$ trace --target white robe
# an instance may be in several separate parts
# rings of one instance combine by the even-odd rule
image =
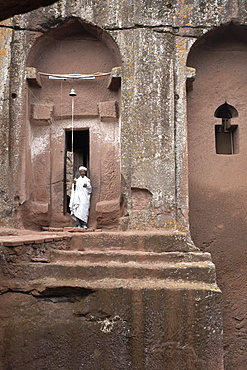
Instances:
[[[85,176],[83,177],[80,176],[77,180],[76,183],[76,189],[74,189],[74,184],[72,185],[72,189],[70,203],[69,205],[71,213],[72,218],[75,219],[76,217],[83,221],[87,223],[89,213],[90,201],[90,197],[92,190],[91,183],[89,178]],[[87,186],[85,187],[82,185],[86,184]]]

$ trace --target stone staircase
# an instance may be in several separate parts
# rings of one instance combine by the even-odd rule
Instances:
[[[215,268],[209,253],[203,253],[185,243],[183,235],[172,236],[168,234],[156,233],[116,233],[108,232],[104,233],[75,233],[69,236],[60,234],[60,240],[67,240],[67,248],[59,249],[59,246],[52,246],[45,255],[45,258],[35,258],[15,260],[6,267],[6,273],[13,278],[5,283],[13,290],[21,289],[42,295],[47,288],[66,287],[85,287],[93,289],[102,286],[106,287],[135,285],[139,287],[181,287],[186,288],[193,285],[193,289],[209,289],[216,288]],[[32,247],[27,243],[30,238],[26,237],[26,243],[22,242],[22,256],[24,247],[27,251]],[[14,251],[18,247],[16,239],[11,246],[6,246]],[[172,247],[178,249],[177,244],[179,244],[181,251],[174,250],[168,251]],[[53,241],[59,242],[59,236],[53,236]],[[37,248],[37,239],[35,244],[31,246]],[[51,239],[46,235],[47,242]],[[175,241],[171,243],[171,236]],[[156,248],[159,252],[154,251]]]
[[[215,280],[214,266],[208,253],[189,252],[185,253],[177,252],[166,252],[160,253],[140,251],[129,251],[109,250],[103,251],[99,250],[89,251],[64,251],[54,250],[51,254],[50,263],[44,266],[35,264],[30,265],[31,277],[40,278],[45,270],[47,277],[51,274],[60,279],[66,276],[73,278],[89,280],[97,280],[110,278],[117,279],[156,279],[181,280],[185,282],[199,282],[209,284],[213,283]]]

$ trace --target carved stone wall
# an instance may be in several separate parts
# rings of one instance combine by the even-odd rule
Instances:
[[[225,348],[225,363],[226,369],[244,369],[246,360],[245,341],[244,337],[247,331],[246,320],[246,263],[247,258],[245,245],[246,235],[246,230],[245,226],[246,214],[245,200],[247,196],[246,179],[246,118],[247,113],[245,103],[246,87],[244,80],[247,72],[246,67],[247,48],[245,27],[231,23],[218,28],[206,34],[194,44],[188,58],[188,66],[196,68],[196,78],[193,84],[193,90],[188,92],[188,138],[189,148],[190,220],[192,237],[196,245],[201,249],[211,253],[217,269],[217,281],[223,293],[224,332]],[[215,110],[223,105],[223,109],[228,109],[229,123],[229,129],[221,129],[221,147],[217,146],[217,130],[222,125],[223,119],[215,117]],[[228,141],[229,135],[232,141],[231,145],[233,150],[218,153],[216,149],[225,148],[223,140]],[[234,106],[235,112],[231,113]]]
[[[50,73],[59,65],[65,64],[71,67],[71,73],[77,73],[80,62],[73,71],[73,63],[76,59],[78,27],[83,27],[84,36],[104,37],[107,52],[105,65],[110,68],[121,66],[121,102],[119,92],[119,70],[113,73],[111,81],[98,86],[108,91],[102,100],[89,89],[90,95],[84,94],[85,106],[75,103],[75,127],[95,130],[94,150],[91,154],[90,176],[95,185],[92,209],[92,225],[97,219],[98,226],[105,226],[104,221],[124,232],[122,236],[109,234],[109,239],[98,242],[96,237],[88,240],[87,247],[95,239],[99,250],[115,248],[131,251],[141,245],[141,251],[147,253],[146,245],[142,245],[140,232],[152,233],[152,252],[169,251],[185,254],[189,251],[199,253],[195,268],[198,273],[198,286],[192,281],[185,288],[179,277],[172,286],[169,282],[169,273],[162,289],[157,292],[155,284],[148,293],[145,284],[139,287],[133,283],[134,275],[132,270],[124,269],[131,279],[127,283],[114,280],[115,269],[108,269],[110,285],[93,284],[91,280],[83,281],[81,287],[99,291],[103,295],[105,288],[109,297],[117,296],[113,304],[127,311],[117,319],[118,312],[107,308],[106,316],[96,313],[96,323],[87,314],[95,311],[93,303],[91,309],[78,311],[85,319],[84,326],[103,328],[105,324],[117,329],[116,336],[109,339],[92,353],[88,351],[88,357],[98,356],[117,341],[116,349],[124,342],[123,364],[128,368],[130,352],[137,356],[132,363],[135,369],[149,369],[153,352],[158,356],[157,369],[161,368],[162,358],[167,360],[171,370],[179,369],[183,364],[171,362],[186,349],[187,369],[222,369],[221,326],[218,301],[219,291],[213,278],[205,288],[203,278],[203,254],[191,243],[189,217],[187,126],[188,121],[186,82],[192,96],[196,83],[194,70],[186,67],[187,58],[193,44],[209,31],[233,20],[245,28],[247,18],[245,2],[224,0],[196,1],[107,1],[61,0],[51,6],[5,21],[0,29],[1,47],[0,111],[2,116],[0,133],[1,193],[0,201],[1,225],[39,228],[46,225],[65,223],[62,207],[62,171],[64,160],[64,143],[59,134],[70,128],[71,116],[66,114],[70,109],[70,101],[64,93],[61,105],[61,80],[52,91],[50,81],[27,74],[26,67],[47,68]],[[205,200],[196,184],[191,213],[192,235],[197,246],[212,251],[223,293],[226,339],[226,370],[244,369],[246,358],[243,352],[245,331],[243,309],[239,310],[238,298],[244,308],[244,298],[231,293],[237,288],[236,269],[241,272],[245,261],[242,257],[231,265],[230,240],[243,257],[242,233],[244,222],[239,213],[238,226],[227,232],[228,247],[224,249],[225,238],[221,239],[220,249],[222,253],[211,247],[208,229],[214,219],[209,211],[198,208],[196,199]],[[64,271],[55,263],[55,268],[25,267],[18,265],[13,268],[16,274],[24,269],[21,288],[10,284],[2,299],[6,305],[12,309],[24,306],[27,302],[15,294],[16,304],[11,299],[11,292],[34,293],[34,285],[25,285],[34,271],[45,282],[46,272],[50,271],[52,281]],[[7,356],[8,367],[14,363],[13,355],[19,338],[25,347],[25,333],[20,329],[16,336],[5,336],[5,349],[14,348]],[[57,329],[68,330],[61,323],[64,318],[71,320],[70,302],[66,301],[68,311],[59,300],[64,310],[52,329],[52,343],[57,337]],[[37,318],[42,309],[47,312],[48,304],[29,297],[34,309],[29,316]],[[55,296],[67,296],[61,288],[72,284],[68,277],[57,282],[53,292]],[[61,60],[58,56],[61,39],[74,40]],[[156,279],[144,264],[138,271],[152,284]],[[105,269],[94,262],[87,272],[91,277]],[[199,136],[190,142],[191,156],[196,146],[202,155]],[[177,321],[185,311],[195,313],[195,319]],[[226,275],[235,282],[233,290],[229,289],[229,282],[223,279],[226,265],[230,268]],[[189,124],[199,120],[198,112],[188,107],[192,119]],[[208,93],[208,78],[202,111],[206,112]],[[43,352],[38,357],[48,359],[46,343],[41,344]],[[174,254],[169,263],[158,263],[160,271],[174,262]],[[38,176],[46,166],[54,170],[45,172],[46,178]],[[184,259],[181,265],[174,264],[178,272],[184,272]],[[164,318],[165,313],[174,307],[176,314]],[[182,323],[181,333],[177,325],[169,325],[170,320]],[[99,142],[106,148],[103,154],[96,149]],[[56,361],[53,367],[66,366],[67,357],[60,364]],[[132,319],[137,309],[141,307],[144,313]],[[99,52],[96,64],[101,60],[100,45],[94,40]],[[75,267],[73,285],[81,270]],[[127,249],[124,235],[131,231]],[[106,366],[115,362],[116,350]],[[117,186],[113,174],[118,171],[119,179]],[[32,327],[26,310],[25,323]],[[195,169],[201,167],[198,162],[195,168],[191,168],[192,181]],[[237,346],[228,338],[238,338]],[[220,100],[215,109],[224,102],[220,92]],[[160,323],[168,322],[166,332]],[[157,327],[152,320],[154,309]],[[10,325],[12,318],[3,316]],[[200,324],[191,330],[197,319]],[[171,294],[176,302],[166,298]],[[235,358],[235,346],[240,350]],[[74,366],[84,366],[83,360]],[[202,346],[197,346],[197,335]],[[57,214],[53,205],[59,205]],[[242,84],[243,79],[239,78],[237,83]],[[131,326],[131,338],[127,333]],[[91,337],[97,339],[97,331]],[[47,60],[54,60],[49,66]],[[208,176],[206,183],[212,183]],[[28,353],[33,353],[31,345]],[[174,326],[177,332],[173,337]],[[136,332],[141,327],[141,334]],[[22,364],[26,366],[24,357]]]
[[[117,225],[120,214],[120,141],[119,126],[120,104],[120,77],[114,77],[115,69],[121,69],[121,61],[117,47],[109,36],[100,29],[76,18],[73,18],[36,39],[28,57],[26,73],[28,91],[27,124],[30,140],[29,144],[31,152],[26,154],[26,172],[33,181],[22,188],[26,199],[22,207],[22,217],[25,227],[35,225],[66,226],[70,225],[70,216],[65,212],[66,202],[65,179],[67,175],[65,171],[66,166],[65,159],[67,151],[74,150],[73,173],[77,172],[80,165],[88,166],[88,172],[93,188],[90,211],[90,226],[103,226],[112,227]],[[35,220],[35,215],[32,209],[38,203],[46,204],[47,209],[40,219]],[[77,92],[75,98],[69,95],[72,88]],[[73,79],[73,74],[85,76],[81,79]],[[114,79],[119,81],[118,85],[113,86]],[[59,75],[72,76],[67,78],[59,78]],[[112,209],[112,201],[115,205],[114,213]]]
[[[10,0],[7,2],[3,0],[1,0],[0,3],[0,7],[1,11],[0,20],[4,20],[5,19],[13,16],[17,14],[20,14],[28,12],[37,8],[42,7],[49,5],[50,5],[56,1],[57,0]]]

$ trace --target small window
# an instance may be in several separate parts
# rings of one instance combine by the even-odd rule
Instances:
[[[215,126],[215,136],[216,154],[223,154],[227,155],[236,154],[239,152],[239,144],[238,125],[231,125],[231,119],[238,116],[238,112],[234,107],[230,105],[226,102],[216,109],[214,116],[221,119],[221,124]]]

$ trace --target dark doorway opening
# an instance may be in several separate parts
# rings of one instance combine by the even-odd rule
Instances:
[[[89,169],[89,129],[85,129],[81,130],[73,130],[75,131],[67,130],[65,132],[65,167],[64,182],[64,213],[70,213],[69,206],[70,199],[71,189],[73,182],[74,177],[79,177],[79,173],[78,168],[83,165]]]

